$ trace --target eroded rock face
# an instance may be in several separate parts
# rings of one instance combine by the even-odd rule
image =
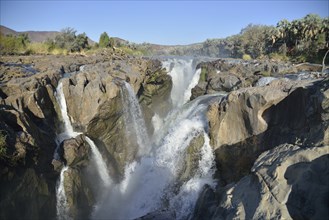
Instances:
[[[56,183],[62,163],[53,159],[53,155],[56,148],[55,138],[61,124],[61,112],[57,103],[55,92],[60,79],[66,77],[62,81],[70,119],[76,131],[82,131],[95,141],[101,153],[105,155],[112,175],[117,181],[122,175],[125,164],[134,159],[137,151],[136,143],[127,141],[125,135],[125,127],[123,119],[123,111],[121,87],[115,82],[125,80],[129,82],[138,96],[148,97],[150,102],[145,105],[149,110],[149,121],[154,113],[152,108],[157,106],[156,101],[170,93],[171,85],[171,80],[161,69],[161,63],[150,60],[130,57],[119,51],[102,50],[97,54],[86,56],[73,55],[65,56],[43,56],[1,57],[0,66],[0,121],[1,145],[0,166],[1,170],[0,174],[1,196],[0,202],[1,210],[0,218],[7,219],[15,218],[22,219],[50,219],[56,216],[56,204],[55,193]],[[80,137],[76,139],[67,140],[64,146],[63,156],[75,170],[68,179],[67,188],[71,188],[72,202],[89,197],[84,190],[84,180],[77,178],[81,173],[81,167],[85,165],[89,149]],[[91,206],[88,198],[88,204],[80,204],[78,209],[90,211]],[[25,72],[25,66],[31,67],[32,72]],[[74,216],[84,216],[73,212]],[[151,96],[157,96],[156,100]],[[42,190],[47,187],[48,191]]]
[[[168,113],[171,108],[170,96],[172,87],[172,83],[171,76],[167,74],[165,70],[161,68],[161,63],[158,63],[159,66],[154,73],[149,73],[147,78],[142,85],[138,93],[140,103],[142,107],[146,122],[147,122],[149,135],[153,133],[153,129],[151,121],[155,113],[163,117]]]
[[[166,102],[169,97],[172,83],[170,77],[162,69],[160,61],[142,60],[129,60],[127,61],[120,61],[100,63],[94,66],[87,65],[83,70],[76,74],[72,74],[69,78],[62,79],[64,95],[67,103],[68,113],[75,130],[85,132],[96,141],[102,153],[106,154],[109,159],[107,162],[110,168],[112,175],[120,179],[124,172],[125,165],[134,159],[138,150],[138,144],[126,136],[125,124],[124,115],[125,108],[123,99],[124,91],[123,81],[128,81],[131,85],[135,92],[140,98],[143,107],[146,124],[151,125],[151,119],[155,111],[164,112],[167,107]],[[153,128],[149,126],[149,132],[151,133]]]
[[[217,166],[224,184],[238,180],[248,173],[253,163],[259,154],[264,151],[283,143],[304,143],[315,146],[327,143],[328,120],[323,120],[327,114],[327,109],[322,107],[327,101],[325,94],[328,89],[328,80],[297,82],[291,82],[283,80],[277,80],[272,82],[269,86],[253,88],[244,88],[230,93],[225,100],[219,103],[215,103],[211,105],[208,112],[210,140],[215,150]]]
[[[199,82],[192,90],[191,100],[201,95],[215,93],[219,91],[224,91],[228,92],[236,90],[240,88],[255,86],[262,76],[272,76],[280,78],[288,73],[291,79],[300,78],[295,74],[302,71],[312,72],[313,71],[321,72],[321,65],[304,64],[294,65],[290,63],[286,63],[266,60],[262,61],[254,60],[250,61],[246,61],[235,59],[221,59],[209,62],[202,62],[196,67],[201,69],[201,74]],[[314,77],[310,75],[310,78]]]
[[[326,177],[329,170],[328,161],[328,154],[329,146],[307,148],[306,146],[302,147],[296,145],[284,144],[269,151],[264,152],[256,161],[251,170],[251,174],[246,176],[235,184],[231,184],[215,192],[210,189],[205,190],[198,202],[196,210],[195,216],[208,216],[208,219],[271,219],[282,218],[286,219],[305,218],[328,218],[328,214],[326,204],[324,201],[328,201],[328,180]]]
[[[197,169],[199,165],[199,162],[201,158],[201,149],[205,142],[203,134],[199,134],[199,135],[191,140],[190,144],[187,148],[186,154],[185,157],[185,162],[182,167],[181,172],[178,176],[179,176],[179,180],[183,182],[187,180],[190,176],[194,176]]]
[[[65,140],[62,144],[64,151],[64,158],[66,162],[66,165],[72,167],[79,167],[87,165],[89,156],[90,154],[90,147],[86,141],[84,136],[82,135],[78,135],[77,137]]]
[[[52,194],[54,185],[49,184],[45,176],[43,176],[36,172],[33,168],[20,169],[19,172],[15,169],[6,167],[0,166],[1,172],[1,186],[0,193],[1,197],[0,206],[1,211],[0,215],[1,219],[45,219],[55,215],[55,198]]]
[[[37,82],[31,91],[26,90],[20,94],[18,89],[16,94],[10,95],[6,89],[2,88],[6,93],[6,98],[0,101],[0,128],[2,137],[5,137],[5,142],[1,149],[0,164],[1,175],[0,179],[1,191],[1,198],[0,202],[2,219],[10,219],[14,218],[21,219],[25,218],[34,219],[38,219],[49,218],[55,215],[55,182],[53,178],[56,176],[51,164],[52,159],[52,155],[56,146],[55,139],[55,126],[56,116],[47,87],[51,88],[51,84],[42,85]],[[27,84],[21,84],[22,87]]]
[[[119,89],[117,85],[111,80],[114,78],[109,75],[104,75],[96,73],[88,73],[82,72],[77,74],[70,78],[66,78],[62,80],[64,93],[71,122],[76,129],[84,131],[83,129],[98,114],[100,110],[106,111],[107,110],[100,107],[107,104],[105,103],[111,102],[112,99],[119,95]]]
[[[86,181],[83,180],[83,176],[78,168],[69,168],[64,174],[64,188],[67,200],[70,216],[74,219],[78,219],[85,218],[90,215],[91,210],[94,203],[94,199],[92,195],[91,189],[86,185]]]

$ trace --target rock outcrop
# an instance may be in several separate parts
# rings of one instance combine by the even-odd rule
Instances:
[[[327,203],[329,192],[327,175],[329,171],[328,161],[329,143],[328,98],[329,82],[326,78],[317,80],[293,81],[281,79],[270,82],[268,86],[244,88],[229,93],[226,99],[212,104],[208,110],[210,141],[215,151],[217,170],[218,186],[214,189],[206,186],[198,199],[193,219],[205,218],[210,219],[313,219],[329,218]]]
[[[271,150],[264,152],[256,161],[251,170],[251,174],[244,177],[235,184],[230,184],[223,188],[219,189],[215,192],[208,187],[199,199],[194,216],[194,220],[202,216],[208,219],[325,219],[329,217],[327,204],[329,192],[327,175],[329,168],[329,146],[317,147],[301,147],[296,145],[284,144]]]
[[[273,81],[269,86],[263,87],[244,88],[230,93],[225,100],[219,103],[215,103],[210,106],[208,112],[210,140],[215,151],[218,169],[222,179],[226,183],[239,180],[243,176],[248,173],[253,163],[260,153],[271,148],[284,143],[295,143],[306,144],[313,146],[328,144],[328,107],[327,107],[328,100],[327,96],[329,85],[328,79],[324,80],[312,81],[302,81],[294,82],[282,80]]]
[[[74,219],[83,219],[90,215],[92,209],[95,202],[91,190],[86,183],[87,181],[82,178],[84,177],[79,169],[70,167],[64,174],[64,188],[67,199],[67,203],[69,211],[70,217]]]
[[[51,164],[53,152],[56,147],[55,139],[55,135],[56,114],[51,99],[52,93],[47,92],[51,91],[52,85],[47,83],[47,77],[39,79],[34,78],[22,84],[7,84],[6,87],[0,87],[4,95],[0,101],[0,128],[1,138],[4,140],[1,145],[0,162],[1,178],[0,176],[1,194],[0,204],[1,210],[0,218],[5,219],[41,219],[48,218],[55,215],[55,178],[56,174],[53,169]]]
[[[157,66],[153,66],[153,69],[148,69],[147,73],[147,77],[140,89],[138,93],[140,102],[147,121],[150,123],[155,112],[162,117],[166,115],[171,108],[171,103],[169,102],[170,98],[170,95],[172,87],[172,82],[171,78],[161,66],[161,62],[157,62]],[[150,135],[153,132],[153,128],[148,127]],[[146,124],[152,124],[148,123]]]
[[[313,72],[314,71],[321,71],[321,65],[305,64],[294,65],[290,63],[286,63],[264,60],[266,61],[259,61],[255,60],[251,61],[247,61],[231,59],[221,59],[209,62],[202,62],[196,67],[201,69],[201,75],[198,83],[192,90],[192,94],[191,99],[194,99],[200,95],[216,93],[216,92],[223,91],[228,92],[236,90],[240,88],[249,87],[257,85],[257,81],[263,77],[261,76],[274,76],[280,78],[286,74],[290,74],[293,78],[296,73],[303,71]]]
[[[87,163],[90,153],[90,147],[86,141],[84,136],[82,135],[78,135],[80,136],[63,141],[62,146],[64,150],[64,154],[63,156],[65,160],[67,166],[74,167],[78,167],[85,166]]]
[[[125,126],[124,115],[125,108],[123,100],[124,90],[123,81],[128,81],[131,85],[135,92],[139,97],[143,107],[146,124],[153,125],[150,122],[155,111],[160,112],[165,112],[169,105],[166,104],[169,98],[172,83],[170,78],[162,68],[159,61],[134,59],[126,61],[116,61],[99,63],[95,65],[86,65],[82,71],[67,78],[62,79],[64,93],[67,103],[68,113],[75,130],[87,133],[90,137],[94,139],[102,152],[109,158],[108,163],[112,174],[117,180],[121,178],[124,172],[125,165],[134,159],[138,150],[138,144],[126,137]],[[149,126],[149,132],[152,133],[153,128]]]
[[[56,99],[56,89],[60,79],[63,84],[63,89],[67,104],[67,111],[75,131],[83,132],[95,141],[101,153],[106,156],[110,171],[115,180],[122,178],[124,168],[127,162],[131,161],[135,158],[137,150],[136,143],[131,143],[126,140],[123,114],[122,89],[119,82],[124,80],[129,82],[138,96],[144,100],[149,99],[145,104],[149,116],[145,118],[150,121],[159,100],[165,100],[171,89],[171,78],[161,69],[161,62],[142,58],[134,58],[124,54],[119,50],[101,50],[97,54],[86,56],[74,55],[64,56],[43,56],[1,57],[0,66],[0,163],[1,175],[0,182],[1,188],[0,205],[1,209],[0,218],[5,219],[51,219],[56,217],[56,200],[55,193],[56,183],[62,163],[60,159],[65,159],[72,169],[69,173],[65,184],[69,195],[74,217],[81,216],[85,217],[89,212],[93,204],[92,197],[82,174],[83,167],[88,163],[88,157],[90,149],[85,142],[83,136],[64,141],[63,146],[62,158],[55,154],[58,160],[53,160],[55,149],[57,148],[56,137],[61,131],[62,123],[60,107]],[[82,205],[76,202],[81,199],[85,201]],[[77,210],[85,210],[79,214]]]

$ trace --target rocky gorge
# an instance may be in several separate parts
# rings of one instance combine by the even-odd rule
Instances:
[[[222,59],[208,60],[178,57],[136,58],[115,50],[104,50],[94,55],[2,57],[0,73],[0,130],[2,139],[0,155],[1,177],[0,219],[216,219],[315,219],[328,218],[329,185],[328,181],[329,129],[329,87],[328,72],[320,73],[321,67],[309,64],[297,65],[267,61],[249,61]]]

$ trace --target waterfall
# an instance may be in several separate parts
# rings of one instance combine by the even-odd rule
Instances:
[[[140,156],[148,153],[150,149],[150,143],[145,123],[139,103],[132,88],[129,83],[125,82],[124,83],[124,90],[121,90],[123,95],[122,96],[124,105],[125,115],[124,113],[125,121],[126,125],[127,135],[135,135],[136,137],[139,148],[138,153]]]
[[[198,83],[200,76],[201,72],[201,68],[200,68],[196,70],[190,83],[188,87],[185,91],[184,94],[184,98],[183,102],[185,103],[190,100],[191,95],[191,91]]]
[[[166,67],[173,80],[173,86],[171,94],[171,101],[174,107],[166,117],[162,118],[157,114],[151,119],[155,129],[153,137],[149,139],[143,115],[137,98],[129,83],[124,82],[121,87],[121,93],[126,131],[126,136],[139,145],[138,159],[126,165],[123,179],[118,183],[112,182],[106,164],[97,148],[90,138],[86,137],[93,153],[92,160],[96,165],[98,173],[103,184],[101,189],[103,196],[97,200],[91,219],[135,219],[154,211],[165,210],[174,214],[175,219],[187,219],[191,217],[198,197],[205,184],[214,187],[215,183],[212,177],[215,171],[213,151],[209,143],[208,130],[208,123],[206,117],[206,112],[210,102],[216,99],[220,99],[225,96],[221,94],[204,95],[189,102],[191,90],[198,82],[202,69],[194,70],[194,64],[192,59],[171,59],[163,62],[163,66]],[[68,136],[77,134],[73,129],[67,114],[67,108],[61,82],[57,90],[57,99],[60,105],[65,128],[64,133]],[[197,163],[187,175],[182,179],[185,170],[191,142],[201,136],[205,143],[201,146],[197,146],[194,159]],[[57,190],[62,195],[57,194],[57,203],[63,204],[58,209],[58,217],[66,216],[65,192],[63,186],[64,171],[62,171]]]
[[[64,133],[60,134],[59,133],[60,138],[67,137],[64,139],[75,137],[81,133],[76,132],[74,131],[67,112],[67,106],[65,98],[63,91],[63,85],[61,81],[58,86],[56,91],[57,91],[56,99],[57,99],[60,106],[62,116],[65,127]],[[104,184],[104,186],[107,186],[111,183],[111,179],[107,171],[108,170],[105,162],[101,155],[101,154],[95,144],[89,137],[85,136],[87,141],[91,148],[92,154],[92,156],[95,161],[97,171]]]
[[[66,101],[63,90],[63,85],[60,81],[56,90],[56,100],[60,107],[62,118],[64,125],[64,132],[59,135],[60,142],[64,140],[65,139],[77,136],[78,135],[77,133],[73,131],[73,128],[68,115],[67,110],[67,106]]]
[[[64,131],[57,136],[58,146],[62,141],[66,139],[75,137],[82,133],[75,132],[72,125],[67,112],[67,106],[65,96],[63,90],[63,85],[60,81],[56,90],[56,99],[60,107],[62,117],[64,126]],[[111,179],[108,173],[108,169],[104,160],[100,152],[93,141],[89,137],[85,136],[88,144],[90,145],[92,154],[92,159],[95,163],[96,167],[96,171],[102,181],[102,186],[106,188],[110,186],[111,182]],[[69,219],[69,211],[67,205],[66,196],[64,188],[64,172],[69,168],[65,166],[61,171],[60,176],[59,185],[58,183],[56,191],[57,207],[56,205],[57,211],[57,215],[60,220],[64,220]]]
[[[156,112],[152,118],[152,124],[154,129],[154,133],[156,133],[161,129],[163,122],[160,116],[159,116]]]
[[[94,143],[90,138],[86,136],[86,140],[90,146],[92,151],[93,159],[93,161],[95,161],[97,167],[97,171],[103,183],[104,187],[109,187],[112,181],[108,173],[108,169],[104,160],[103,159],[101,154],[98,149]]]
[[[216,95],[200,97],[183,106],[180,110],[166,118],[167,125],[162,127],[161,130],[166,130],[159,144],[152,144],[151,154],[143,156],[140,161],[136,161],[126,166],[124,180],[110,189],[109,197],[93,216],[96,219],[101,219],[109,217],[116,219],[132,219],[140,217],[153,211],[167,209],[176,213],[179,219],[183,219],[192,213],[198,196],[205,184],[214,186],[214,182],[211,175],[215,172],[212,148],[209,146],[209,139],[205,131],[207,128],[207,122],[205,118],[205,112],[210,101],[223,95]],[[205,142],[200,151],[201,156],[197,170],[191,178],[179,186],[178,180],[182,167],[184,166],[187,149],[191,141],[200,135],[204,137]],[[178,188],[178,193],[174,191]]]
[[[172,77],[173,85],[171,93],[171,99],[174,106],[175,107],[179,107],[181,106],[188,101],[190,97],[191,92],[190,94],[191,89],[195,86],[191,85],[191,82],[198,81],[200,74],[200,72],[195,71],[195,65],[193,65],[193,59],[169,59],[165,61],[164,60],[163,65],[169,72],[168,74]],[[194,76],[196,76],[195,78],[194,80]]]
[[[60,178],[57,184],[56,195],[56,204],[57,216],[58,220],[68,220],[72,219],[69,217],[69,212],[68,208],[66,195],[64,185],[64,174],[68,169],[68,167],[64,166],[61,171],[60,176]]]
[[[189,180],[182,185],[180,189],[178,194],[173,197],[170,201],[170,208],[176,210],[176,219],[187,219],[193,210],[195,206],[196,202],[201,191],[206,184],[212,187],[215,187],[215,182],[212,177],[215,173],[215,169],[213,169],[214,163],[214,157],[212,149],[210,145],[210,141],[208,135],[203,130],[203,135],[205,142],[201,150],[201,158],[199,162],[199,166],[195,175]]]

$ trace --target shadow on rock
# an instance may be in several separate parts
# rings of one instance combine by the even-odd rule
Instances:
[[[285,173],[285,177],[289,185],[293,185],[287,202],[287,206],[289,213],[293,219],[329,219],[328,205],[329,203],[329,154],[326,154],[310,162],[302,162],[289,166]]]

